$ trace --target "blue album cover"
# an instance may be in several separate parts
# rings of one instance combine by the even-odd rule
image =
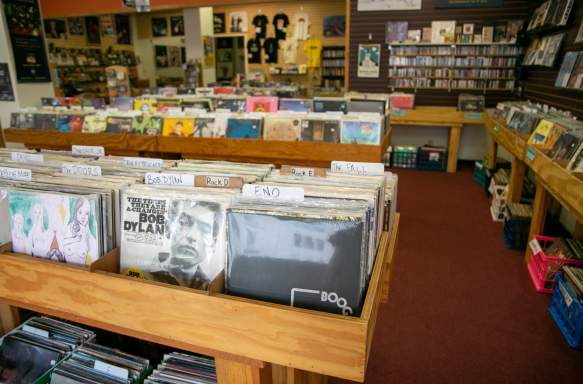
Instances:
[[[312,112],[313,106],[312,100],[306,99],[280,99],[279,104],[279,110],[282,111],[307,112]]]
[[[261,136],[261,120],[257,119],[235,118],[228,118],[227,125],[226,138],[236,138],[259,139]]]
[[[116,108],[121,111],[126,111],[133,110],[133,105],[134,99],[131,97],[112,97],[111,100],[110,105],[112,108]]]
[[[72,130],[70,123],[73,115],[63,114],[62,115],[58,115],[57,120],[57,128],[59,132],[71,132]]]
[[[346,144],[359,144],[380,145],[381,125],[379,122],[363,121],[342,121],[341,130],[341,143]]]

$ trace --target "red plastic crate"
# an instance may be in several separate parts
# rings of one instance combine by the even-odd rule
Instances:
[[[532,255],[527,266],[530,275],[537,292],[543,293],[552,294],[556,274],[560,269],[563,264],[583,266],[583,260],[558,258],[554,257],[548,257],[545,253],[548,248],[558,238],[539,235],[535,235],[533,240],[529,244],[532,251]]]

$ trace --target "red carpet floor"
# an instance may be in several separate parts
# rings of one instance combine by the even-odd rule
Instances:
[[[523,259],[523,253],[506,250],[502,236],[502,225],[491,221],[487,197],[473,180],[470,168],[454,174],[408,171],[397,172],[400,177],[398,209],[401,213],[401,227],[388,303],[381,307],[366,378],[368,384],[393,383],[583,383],[583,352],[569,347],[547,311],[551,296],[535,293]],[[329,380],[333,384],[349,383],[341,380]]]

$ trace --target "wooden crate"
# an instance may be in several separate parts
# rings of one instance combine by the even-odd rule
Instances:
[[[104,271],[95,271],[3,252],[0,256],[0,300],[8,304],[67,319],[92,326],[185,350],[216,357],[219,383],[265,383],[271,379],[271,364],[293,371],[293,378],[304,372],[364,382],[366,370],[380,303],[383,298],[383,284],[387,283],[398,234],[399,218],[397,214],[392,234],[383,232],[361,316],[350,317],[236,297],[218,293],[205,294],[195,290],[134,279]]]

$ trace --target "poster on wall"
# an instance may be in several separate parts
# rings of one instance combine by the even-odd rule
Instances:
[[[85,18],[85,24],[87,32],[87,42],[90,44],[100,44],[101,40],[100,39],[100,33],[99,18],[95,16],[89,16]]]
[[[51,82],[50,74],[44,40],[42,24],[37,0],[3,0],[4,10],[15,62],[17,81],[21,83],[42,82]]]
[[[208,67],[213,67],[214,65],[214,50],[213,37],[209,36],[203,36],[203,43],[204,61],[204,65]]]
[[[357,77],[362,78],[378,78],[380,73],[380,62],[381,44],[359,44],[358,57],[358,66]]]
[[[116,39],[118,44],[130,45],[131,43],[130,20],[128,15],[115,15],[115,19]]]
[[[247,32],[248,27],[247,18],[247,12],[233,12],[229,14],[230,32],[233,33],[243,33]]]
[[[45,19],[44,22],[45,34],[46,38],[51,39],[67,39],[66,24],[64,19]]]
[[[422,7],[422,0],[358,0],[357,7],[357,11],[389,11],[412,10],[420,10]]]
[[[214,32],[215,34],[224,33],[226,32],[225,15],[225,13],[214,13],[213,16],[213,20]]]
[[[167,68],[168,66],[168,54],[167,47],[165,46],[161,46],[157,45],[153,48],[155,48],[155,57],[156,67],[161,68]]]
[[[79,17],[72,17],[67,19],[68,29],[69,35],[74,36],[83,36],[85,33],[85,29],[83,23],[83,19]]]
[[[324,16],[324,28],[323,35],[326,37],[340,37],[345,36],[345,16]]]
[[[13,89],[10,77],[9,68],[7,63],[0,63],[0,102],[15,101]]]
[[[433,6],[436,8],[470,8],[493,7],[503,7],[503,0],[432,0]]]
[[[152,36],[155,37],[163,37],[167,36],[168,32],[167,18],[165,17],[154,17],[151,19],[152,29]]]
[[[115,37],[115,33],[113,21],[111,15],[102,15],[104,16],[100,16],[100,25],[101,33],[103,37],[111,38]]]
[[[171,30],[171,35],[174,36],[183,36],[184,34],[184,21],[183,16],[171,16],[170,18]]]

